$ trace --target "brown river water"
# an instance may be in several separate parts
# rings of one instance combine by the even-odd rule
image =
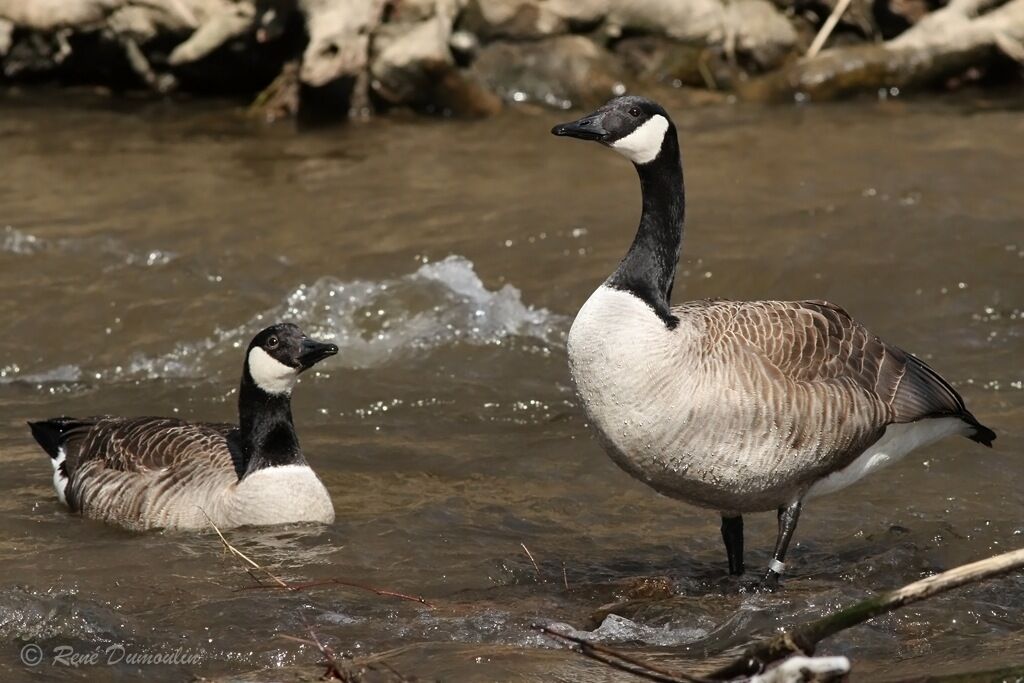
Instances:
[[[782,592],[752,595],[727,578],[717,516],[658,496],[616,468],[589,433],[568,377],[564,341],[574,313],[625,253],[639,214],[639,186],[628,162],[596,145],[553,138],[548,129],[571,113],[517,111],[477,123],[401,118],[307,132],[249,122],[231,105],[153,103],[7,95],[0,106],[0,680],[130,679],[308,680],[321,674],[317,649],[282,636],[308,637],[310,627],[336,651],[357,656],[398,649],[388,661],[407,676],[450,681],[609,681],[619,676],[542,638],[533,624],[564,622],[600,641],[690,672],[752,636],[821,616],[871,593],[1024,544],[1024,102],[882,102],[806,107],[671,106],[679,124],[687,175],[689,224],[674,298],[824,298],[841,304],[881,336],[923,356],[960,389],[973,412],[1000,435],[993,451],[959,437],[936,444],[852,488],[807,505]],[[62,414],[163,414],[202,420],[231,420],[244,347],[253,332],[280,318],[337,342],[342,350],[296,388],[293,411],[307,457],[332,492],[339,519],[331,525],[229,531],[230,543],[290,582],[340,579],[422,597],[434,607],[339,585],[292,593],[258,589],[212,532],[130,534],[70,515],[56,503],[48,460],[31,439],[23,421]],[[851,656],[857,681],[1006,666],[1024,661],[1024,577],[1018,574],[929,600],[827,640],[820,652]],[[195,664],[84,663],[74,670],[52,662],[55,647],[78,653],[192,655]],[[773,514],[747,516],[747,567],[764,568],[776,533]],[[646,576],[649,595],[668,584],[674,597],[626,603],[604,622],[598,608],[636,594]],[[18,654],[30,642],[42,647],[44,663],[27,668]]]

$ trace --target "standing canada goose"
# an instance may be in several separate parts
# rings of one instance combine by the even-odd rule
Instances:
[[[582,119],[553,127],[552,134],[600,142],[630,159],[638,170],[643,196],[642,216],[633,243],[616,270],[588,299],[573,322],[567,342],[570,367],[579,397],[606,450],[618,465],[662,494],[720,512],[730,574],[743,574],[743,513],[778,509],[779,529],[773,557],[760,585],[771,590],[785,569],[784,558],[805,499],[841,489],[923,445],[957,433],[990,447],[996,434],[975,420],[956,391],[921,360],[871,334],[842,308],[824,301],[698,301],[670,306],[684,220],[683,175],[676,129],[663,107],[641,97],[619,97]]]
[[[220,528],[300,522],[331,522],[335,518],[331,497],[302,454],[292,420],[289,396],[299,374],[338,351],[337,346],[311,340],[294,324],[276,324],[258,333],[247,348],[238,397],[239,425],[184,422],[175,418],[139,417],[58,418],[29,423],[33,436],[52,459],[57,496],[74,512],[133,530],[156,528],[193,529],[209,526],[207,516]]]

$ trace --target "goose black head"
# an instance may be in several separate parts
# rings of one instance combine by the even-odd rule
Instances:
[[[551,132],[555,135],[597,141],[619,152],[638,165],[647,164],[658,157],[673,126],[665,109],[653,101],[637,96],[623,96],[613,99],[594,112],[575,121],[556,125]]]
[[[255,336],[248,347],[245,366],[247,374],[258,387],[268,394],[286,394],[290,392],[299,374],[308,369],[320,361],[338,352],[338,347],[333,344],[319,342],[306,336],[299,327],[290,323],[279,323],[264,329]]]

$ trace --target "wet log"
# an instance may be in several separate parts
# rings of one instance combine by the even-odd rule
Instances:
[[[792,99],[829,100],[864,92],[895,88],[902,90],[927,87],[961,74],[970,67],[985,67],[1000,53],[1024,62],[1024,0],[1011,0],[1000,5],[1000,0],[953,0],[946,7],[926,16],[904,33],[886,43],[828,49],[813,57],[803,59],[748,84],[739,93],[747,99],[758,101],[778,101]]]

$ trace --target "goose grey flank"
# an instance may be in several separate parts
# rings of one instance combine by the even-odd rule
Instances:
[[[258,333],[247,348],[238,398],[239,425],[191,423],[172,418],[144,417],[57,418],[29,423],[33,435],[52,460],[57,496],[74,512],[134,530],[156,528],[193,529],[209,525],[207,517],[222,528],[302,522],[332,522],[335,516],[330,496],[303,456],[293,424],[290,405],[291,391],[299,374],[338,351],[337,346],[312,340],[293,324],[276,324]]]
[[[743,513],[777,509],[780,527],[772,559],[760,586],[773,589],[785,568],[784,559],[804,501],[845,487],[916,449],[949,435],[961,435],[990,447],[996,435],[973,416],[952,386],[921,360],[873,335],[840,307],[826,301],[695,301],[673,306],[670,302],[682,237],[685,208],[682,167],[676,127],[660,105],[640,97],[620,97],[580,120],[556,126],[552,133],[601,143],[631,159],[639,175],[643,196],[641,221],[626,257],[580,309],[568,336],[568,358],[579,397],[606,450],[620,467],[661,493],[720,512],[730,574],[743,574]]]

